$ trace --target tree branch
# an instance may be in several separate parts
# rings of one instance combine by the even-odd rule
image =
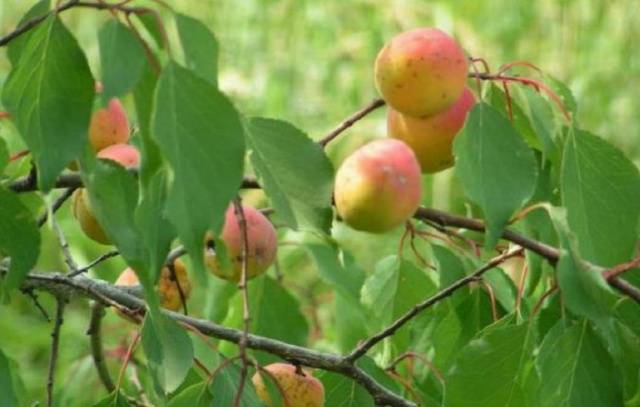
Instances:
[[[478,279],[481,275],[497,266],[509,258],[520,255],[524,249],[520,248],[512,251],[507,252],[495,257],[473,273],[465,277],[460,279],[426,300],[416,305],[410,310],[391,324],[376,334],[362,342],[350,353],[345,357],[345,361],[353,363],[359,358],[366,354],[371,348],[384,339],[390,336],[424,310],[434,305],[452,294],[460,288]]]
[[[25,192],[30,192],[38,190],[37,182],[35,174],[30,174],[14,180],[8,187],[12,191],[20,193]],[[78,188],[83,187],[83,182],[79,172],[62,173],[54,184],[54,188]],[[256,179],[251,177],[245,177],[241,185],[241,188],[246,189],[258,189],[260,186]]]
[[[388,390],[360,368],[345,361],[342,355],[316,351],[307,348],[260,336],[250,334],[246,336],[246,348],[267,352],[280,357],[285,360],[309,367],[332,371],[350,377],[365,388],[379,405],[384,405],[406,407],[414,406],[414,404]],[[137,287],[126,288],[113,286],[104,281],[93,279],[81,274],[72,279],[63,274],[55,273],[30,273],[22,285],[21,289],[36,289],[50,292],[56,295],[69,296],[76,296],[93,299],[106,306],[114,305],[134,311],[145,308],[144,302],[133,293],[140,293]],[[226,327],[171,311],[161,310],[165,314],[178,321],[191,326],[205,335],[237,344],[241,341],[244,334],[239,330]],[[0,275],[6,273],[6,269],[0,269]]]
[[[107,367],[104,355],[101,333],[101,326],[102,320],[105,314],[104,305],[98,302],[94,302],[91,307],[91,317],[89,327],[86,334],[90,336],[91,354],[99,376],[108,393],[111,393],[116,389]]]
[[[317,143],[324,147],[344,131],[355,124],[358,121],[373,111],[385,105],[385,101],[379,98],[375,99],[366,106],[350,116],[343,122],[330,132]]]
[[[77,188],[75,187],[69,187],[55,200],[51,207],[51,213],[53,214],[70,198],[73,193]],[[44,225],[48,218],[49,211],[45,209],[45,211],[37,221],[37,225],[40,227]]]
[[[481,220],[474,219],[450,214],[446,212],[431,208],[419,208],[414,216],[415,219],[424,220],[429,220],[443,227],[454,227],[483,232],[485,229],[485,223]],[[503,233],[502,238],[534,252],[547,259],[553,265],[557,262],[560,256],[560,251],[556,248],[539,241],[529,238],[512,231],[506,228]]]
[[[91,262],[87,265],[81,268],[78,268],[75,272],[69,273],[69,277],[73,277],[80,274],[84,273],[106,260],[119,255],[120,254],[118,250],[112,250],[114,251],[107,252],[103,254]]]
[[[63,296],[56,296],[57,305],[53,331],[51,335],[52,339],[47,382],[47,407],[53,407],[54,403],[54,394],[55,372],[57,364],[59,349],[59,340],[61,327],[63,323],[63,318],[66,300]]]

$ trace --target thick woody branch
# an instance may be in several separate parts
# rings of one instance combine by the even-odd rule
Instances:
[[[30,192],[38,190],[37,181],[35,173],[30,173],[30,174],[15,180],[8,186],[12,191],[20,193],[23,192]],[[56,188],[79,188],[83,186],[83,182],[80,173],[76,172],[61,174],[58,178],[54,186]],[[260,187],[256,179],[251,177],[245,177],[241,185],[241,188],[246,189],[256,189]]]
[[[395,394],[384,387],[363,370],[345,360],[342,355],[317,351],[256,335],[248,334],[246,338],[246,348],[264,351],[280,357],[287,361],[305,366],[336,372],[351,378],[364,387],[371,395],[378,405],[410,407],[414,404]],[[82,275],[71,278],[59,273],[31,273],[27,277],[21,288],[27,290],[39,290],[48,291],[56,295],[83,297],[92,299],[106,306],[114,305],[125,307],[130,310],[144,309],[145,305],[143,301],[134,294],[138,291],[135,287],[131,288],[117,287],[100,280],[93,279]],[[165,314],[178,321],[186,324],[196,329],[205,335],[238,344],[243,340],[244,333],[240,330],[229,328],[203,320],[164,310]]]
[[[428,220],[437,224],[443,227],[454,227],[483,232],[485,229],[485,223],[481,220],[454,215],[446,212],[431,208],[419,208],[413,218],[420,220]],[[561,255],[558,249],[536,240],[528,238],[506,228],[503,233],[502,238],[534,252],[547,259],[550,263],[555,264]]]

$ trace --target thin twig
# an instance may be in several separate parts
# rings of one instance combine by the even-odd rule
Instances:
[[[62,251],[65,263],[67,266],[69,273],[73,274],[77,272],[78,268],[77,264],[74,259],[70,251],[70,247],[63,232],[57,223],[54,218],[51,218],[51,224],[53,229],[56,234],[58,240]]]
[[[243,334],[239,344],[239,353],[242,364],[242,368],[237,391],[234,401],[234,407],[239,407],[248,371],[248,362],[246,348],[248,340],[247,339],[249,333],[251,320],[250,318],[249,299],[247,283],[248,277],[248,266],[249,244],[246,218],[240,198],[236,198],[233,203],[235,214],[237,218],[239,228],[241,232],[242,254],[241,274],[240,283],[238,287],[242,294],[243,304]]]
[[[175,269],[175,260],[165,265],[169,270],[170,276],[170,280],[174,282],[177,288],[179,296],[182,306],[184,315],[188,315],[187,301],[186,296],[183,289],[181,285]]]
[[[78,187],[70,187],[64,190],[64,191],[53,203],[50,210],[53,215],[72,195],[77,188]],[[49,210],[45,210],[45,211],[40,217],[37,222],[38,228],[44,225],[48,218]]]
[[[399,329],[421,312],[451,295],[457,290],[476,280],[486,272],[492,269],[509,258],[519,255],[524,251],[520,248],[495,257],[470,275],[460,279],[426,300],[416,305],[410,310],[391,324],[379,332],[363,341],[350,353],[345,357],[345,361],[350,362],[354,362],[359,358],[366,354],[368,350],[384,339],[392,335]]]
[[[396,366],[402,361],[406,359],[416,359],[424,363],[434,374],[440,382],[444,383],[444,376],[440,370],[436,368],[434,364],[430,360],[424,356],[416,352],[408,351],[396,357],[389,365],[385,370],[395,370]]]
[[[174,264],[175,260],[181,257],[187,253],[187,249],[183,246],[179,246],[175,248],[169,253],[165,262],[165,265],[169,266]]]
[[[54,393],[55,373],[57,364],[59,349],[59,344],[60,332],[63,321],[64,311],[67,300],[61,297],[56,297],[56,312],[53,331],[51,335],[52,339],[51,346],[51,350],[49,362],[47,385],[47,407],[53,407],[54,403]]]
[[[533,308],[531,313],[531,317],[535,316],[539,311],[542,307],[544,303],[544,301],[558,289],[558,285],[554,282],[552,286],[546,291],[545,291],[537,301]]]
[[[330,132],[318,142],[322,147],[324,147],[344,131],[355,124],[358,121],[373,111],[385,105],[385,101],[381,99],[375,99],[367,105],[350,116],[342,123]]]
[[[126,369],[141,336],[140,331],[137,331],[128,349],[124,359],[123,363],[119,372],[117,381],[116,386],[116,390],[120,389],[124,376]]]
[[[640,267],[640,255],[630,261],[625,263],[620,264],[605,271],[603,275],[606,280],[611,280],[632,269]]]
[[[43,316],[47,322],[51,322],[51,318],[46,310],[39,301],[37,296],[33,290],[22,290],[23,293],[31,298],[34,303],[34,304]]]
[[[78,268],[75,272],[69,273],[69,277],[74,277],[78,275],[86,272],[101,263],[109,259],[117,256],[120,254],[118,250],[114,250],[103,254],[91,262],[87,265],[81,268]]]
[[[107,367],[103,348],[101,332],[101,323],[105,313],[104,306],[98,302],[94,302],[91,307],[91,317],[89,327],[86,334],[90,336],[91,352],[94,363],[98,372],[98,376],[105,387],[108,393],[112,393],[116,389]]]

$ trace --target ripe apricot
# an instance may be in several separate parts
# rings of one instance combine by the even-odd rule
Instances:
[[[260,212],[254,208],[247,205],[242,205],[244,215],[246,222],[246,228],[248,244],[247,269],[247,277],[252,278],[265,272],[275,260],[277,249],[277,238],[275,229],[269,220]],[[243,246],[243,234],[238,222],[238,217],[235,211],[234,205],[230,205],[225,214],[225,223],[220,237],[230,263],[225,265],[215,254],[207,251],[205,255],[205,263],[214,275],[227,280],[236,282],[240,280],[242,272]]]
[[[184,263],[177,258],[173,264],[175,275],[175,280],[173,277],[169,267],[165,266],[162,270],[157,286],[160,297],[161,305],[163,308],[174,311],[178,311],[182,308],[183,304],[181,300],[180,289],[186,302],[191,292],[192,285],[187,273]],[[129,267],[122,272],[116,281],[114,285],[127,286],[134,286],[140,284],[137,275],[133,269]]]
[[[349,156],[342,164],[336,174],[334,193],[337,211],[340,217],[351,227],[358,230],[372,232],[383,232],[388,231],[404,223],[414,214],[419,205],[421,196],[421,177],[419,164],[414,153],[404,142],[394,139],[380,139],[369,143],[361,147]]]
[[[73,193],[72,198],[72,211],[74,216],[78,221],[84,233],[93,240],[99,243],[106,244],[110,244],[111,242],[95,217],[92,210],[88,194],[84,188],[80,188]],[[127,168],[134,168],[139,166],[140,158],[138,150],[133,146],[125,144],[117,144],[108,147],[98,152],[98,158],[108,159],[116,162]]]
[[[430,116],[443,111],[452,105],[461,95],[466,82],[468,67],[468,60],[460,45],[449,35],[436,28],[421,28],[405,32],[396,36],[380,50],[375,62],[375,85],[385,101],[394,109],[404,114],[416,117]]]
[[[273,378],[263,377],[264,374],[257,373],[251,378],[259,397],[266,405],[271,407],[273,403],[266,387],[264,380],[275,380],[279,389],[282,391],[282,395],[285,407],[320,407],[324,406],[324,388],[322,383],[308,372],[286,363],[274,363],[264,367]]]
[[[96,110],[93,114],[90,122],[89,133],[89,138],[94,151],[99,151],[111,145],[127,143],[130,135],[130,128],[126,113],[119,99],[113,98],[108,103],[107,107]]]
[[[404,141],[412,148],[419,162],[423,173],[434,173],[453,166],[454,160],[452,149],[453,141],[464,125],[468,113],[475,103],[475,98],[467,86],[457,101],[446,110],[433,116],[422,118],[418,118],[405,115],[391,108],[388,110],[387,125],[389,136]]]

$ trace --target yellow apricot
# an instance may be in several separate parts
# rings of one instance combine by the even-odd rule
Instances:
[[[285,407],[324,407],[324,388],[321,382],[307,371],[301,369],[298,371],[296,367],[292,365],[284,363],[274,363],[264,367],[272,377],[262,377],[265,373],[257,373],[251,378],[259,398],[269,407],[274,406],[266,386],[264,380],[276,380],[277,386],[281,391]]]

